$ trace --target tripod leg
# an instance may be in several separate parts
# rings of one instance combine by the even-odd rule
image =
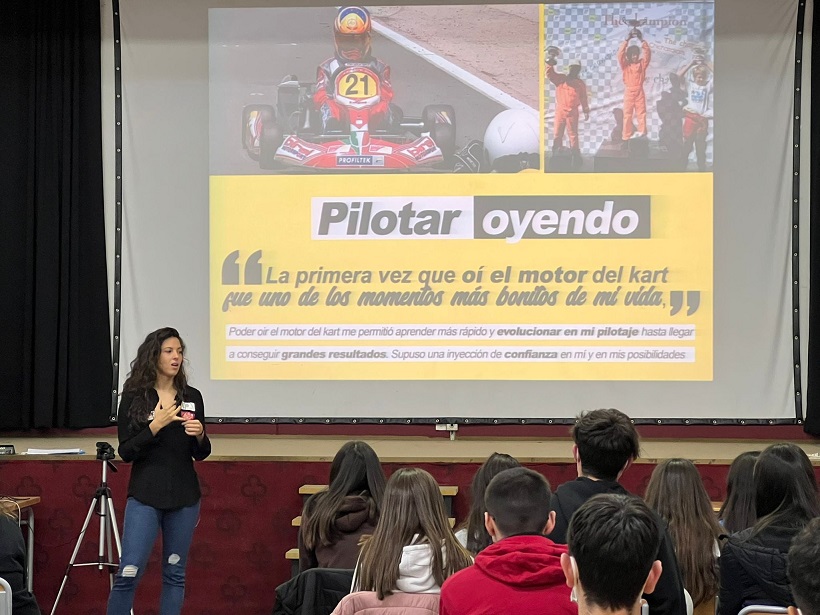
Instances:
[[[100,520],[98,550],[98,569],[103,571],[103,564],[106,560],[105,555],[106,538],[110,538],[108,535],[108,508],[106,500],[108,498],[104,492],[99,499],[99,512]]]
[[[120,558],[118,553],[118,557],[116,561],[116,568],[114,565],[115,561],[113,556],[112,541],[112,532],[117,532],[117,540],[119,540],[118,534],[118,530],[113,520],[113,506],[110,497],[106,497],[104,504],[106,508],[106,514],[105,518],[106,524],[106,557],[105,561],[109,564],[109,582],[110,588],[113,588],[115,573],[119,565]]]
[[[108,566],[111,583],[113,587],[113,573],[119,565],[119,559],[116,563],[116,567],[113,565],[114,561],[113,557],[112,540],[112,519],[113,509],[110,503],[110,495],[105,494],[101,503],[102,508],[101,513],[102,520],[105,526],[105,557],[102,561]]]
[[[108,503],[110,514],[111,523],[113,528],[114,538],[117,550],[118,558],[118,563],[121,558],[122,554],[122,547],[121,543],[119,530],[115,513],[114,506],[112,499],[108,497]]]
[[[68,579],[70,571],[74,564],[92,516],[98,503],[98,499],[96,496],[92,501],[82,527],[76,544],[68,565],[53,606],[51,611],[51,615],[54,615]]]

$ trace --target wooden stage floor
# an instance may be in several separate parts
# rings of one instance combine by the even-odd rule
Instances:
[[[453,442],[445,438],[361,436],[372,446],[383,461],[401,463],[423,462],[428,463],[479,463],[493,452],[505,452],[525,463],[572,463],[572,441],[568,438],[525,439],[456,438]],[[331,460],[340,446],[353,437],[335,436],[282,436],[253,434],[243,435],[211,434],[213,453],[209,461],[285,461],[318,462]],[[701,464],[727,464],[740,453],[749,450],[760,450],[779,440],[694,440],[642,439],[642,456],[637,463],[655,463],[659,460],[675,457],[687,458]],[[19,454],[30,448],[82,448],[86,453],[84,459],[95,456],[97,441],[105,440],[116,446],[116,434],[98,434],[93,436],[23,437],[3,438],[3,443],[14,444]],[[820,465],[820,442],[805,440],[797,442],[807,453],[815,465]]]

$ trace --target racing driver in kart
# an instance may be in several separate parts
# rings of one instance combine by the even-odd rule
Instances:
[[[335,54],[320,65],[317,72],[317,82],[313,100],[316,107],[321,113],[324,131],[341,129],[348,120],[346,108],[338,104],[334,99],[335,79],[340,71],[350,67],[360,66],[372,70],[380,78],[380,101],[370,112],[371,129],[390,124],[390,103],[394,94],[390,82],[390,67],[373,56],[371,50],[371,20],[369,12],[364,7],[350,6],[340,8],[334,22],[334,32]]]

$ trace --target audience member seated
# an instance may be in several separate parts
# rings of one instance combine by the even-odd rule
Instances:
[[[719,593],[719,565],[720,549],[718,539],[722,532],[697,469],[690,460],[675,458],[663,461],[655,467],[646,490],[645,501],[666,523],[671,536],[686,589],[691,596],[695,607],[711,600]]]
[[[432,612],[437,613],[441,586],[448,577],[473,563],[470,555],[457,541],[450,526],[438,485],[430,474],[418,468],[403,468],[395,472],[390,478],[385,489],[381,516],[373,535],[364,539],[352,586],[356,592],[342,599],[334,611],[335,615],[396,611],[403,615],[416,613],[428,615]]]
[[[310,497],[304,507],[299,534],[299,572],[314,568],[353,569],[357,561],[361,537],[374,531],[379,517],[386,481],[379,459],[374,450],[366,442],[352,441],[342,446],[335,456],[330,469],[330,479],[328,488]]]
[[[26,551],[23,536],[18,523],[15,509],[12,515],[0,509],[0,576],[8,582],[12,591],[13,615],[40,615],[40,611],[32,594],[26,589],[25,578],[25,571]]]
[[[485,526],[485,491],[489,483],[498,473],[508,469],[521,466],[519,462],[509,455],[500,453],[493,453],[481,466],[474,476],[471,486],[471,495],[472,501],[470,511],[467,520],[456,532],[456,536],[460,543],[468,549],[474,556],[493,542]]]
[[[760,453],[759,451],[749,451],[741,454],[734,459],[730,467],[727,479],[727,488],[726,497],[718,513],[719,521],[726,534],[732,534],[746,529],[752,526],[756,522],[755,505],[755,493],[753,477],[754,465]]]
[[[720,560],[721,584],[718,610],[720,615],[735,615],[744,607],[750,605],[772,605],[785,607],[793,604],[787,572],[788,553],[792,540],[808,523],[811,519],[820,515],[820,503],[817,484],[811,463],[803,450],[790,442],[770,446],[761,453],[754,467],[755,499],[758,519],[754,526],[731,536],[725,545]]]
[[[544,535],[553,529],[555,514],[549,509],[551,496],[549,484],[543,476],[529,469],[519,467],[500,472],[489,482],[484,499],[487,510],[484,515],[485,527],[493,543],[477,555],[474,565],[456,573],[445,582],[441,591],[440,615],[496,615],[500,613],[513,613],[517,615],[577,615],[578,609],[570,600],[570,595],[561,566],[561,554],[566,554],[566,547],[554,543]]]
[[[820,563],[820,518],[815,518],[797,535],[788,553],[788,575],[790,582],[795,606],[789,605],[789,615],[820,615],[820,574],[818,574],[818,563]]]
[[[551,509],[556,512],[556,524],[549,536],[556,543],[566,544],[569,522],[574,512],[591,497],[600,494],[629,494],[617,481],[630,464],[639,454],[639,437],[629,417],[616,409],[602,409],[588,412],[579,416],[571,432],[574,441],[573,454],[576,462],[578,478],[557,488],[552,497]],[[664,522],[657,518],[658,523],[662,527],[660,548],[656,556],[661,562],[663,572],[652,594],[646,596],[651,615],[686,615],[687,608],[682,579],[674,551],[673,544]]]
[[[657,517],[642,500],[633,496],[612,494],[595,496],[582,505],[572,517],[568,532],[568,552],[560,557],[567,585],[572,588],[572,599],[578,603],[578,612],[584,615],[640,615],[642,603],[641,595],[651,595],[663,571],[661,562],[656,559],[662,537]]]

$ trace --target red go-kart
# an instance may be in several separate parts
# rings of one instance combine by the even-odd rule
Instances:
[[[370,126],[370,112],[380,101],[380,77],[366,66],[351,66],[340,71],[335,79],[335,102],[345,108],[348,117],[343,125],[337,122],[338,127],[324,129],[319,112],[314,108],[312,95],[314,83],[300,81],[294,76],[288,76],[276,88],[277,107],[263,104],[246,105],[243,110],[242,145],[250,157],[259,163],[260,168],[273,170],[338,171],[370,172],[443,168],[451,167],[450,160],[455,151],[456,129],[454,109],[448,105],[427,105],[420,117],[406,117],[398,106],[391,104],[389,118],[378,126]]]

